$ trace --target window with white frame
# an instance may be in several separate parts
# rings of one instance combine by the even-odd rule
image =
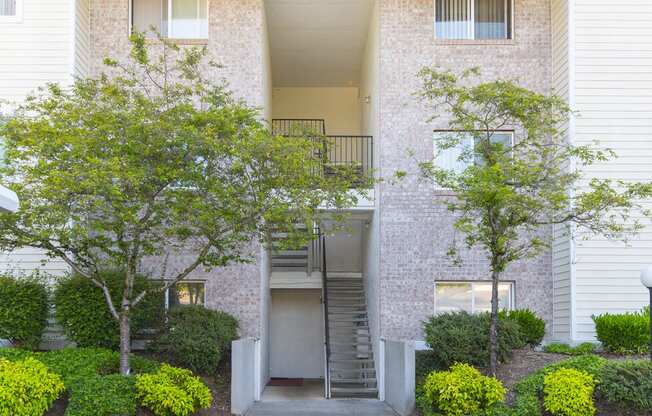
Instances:
[[[20,20],[22,15],[22,6],[23,0],[0,0],[0,22],[16,22]]]
[[[465,311],[471,313],[491,312],[492,282],[459,282],[439,281],[435,283],[435,314]],[[498,288],[499,310],[510,310],[514,308],[514,282],[500,282]]]
[[[132,20],[132,30],[144,32],[151,36],[152,27],[164,37],[174,39],[208,39],[208,0],[132,0],[131,16]]]
[[[468,132],[443,131],[435,132],[435,142],[442,141],[453,140],[458,143],[456,146],[443,149],[438,149],[435,144],[435,164],[440,168],[458,173],[462,173],[471,163],[480,164],[482,163],[481,157],[477,154],[472,158],[469,156],[475,147],[478,139]],[[491,133],[490,141],[493,143],[499,143],[507,149],[513,147],[513,132],[509,131],[496,131]]]
[[[166,295],[166,307],[169,308],[181,305],[205,305],[205,286],[204,282],[178,282],[167,290]]]
[[[437,39],[512,39],[512,0],[435,0],[435,31]]]

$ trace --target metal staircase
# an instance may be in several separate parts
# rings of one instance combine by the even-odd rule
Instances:
[[[326,292],[327,304],[326,311],[329,336],[327,340],[329,353],[328,362],[330,389],[331,397],[359,397],[376,398],[378,394],[378,389],[366,300],[362,276],[350,276],[344,277],[326,277]]]

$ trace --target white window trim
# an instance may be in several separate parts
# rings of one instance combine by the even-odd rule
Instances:
[[[515,37],[515,0],[507,0],[510,4],[510,9],[509,32],[510,36],[503,39],[475,39],[475,2],[472,0],[467,0],[470,4],[470,14],[472,18],[469,31],[470,31],[470,38],[467,39],[463,38],[455,39],[457,38],[437,38],[437,0],[433,0],[433,27],[434,31],[433,35],[435,40],[456,42],[463,41],[476,43],[478,42],[509,41],[513,40]],[[504,15],[507,19],[507,10]]]
[[[175,285],[178,284],[188,283],[195,284],[202,284],[204,287],[202,303],[204,305],[206,305],[206,283],[205,281],[197,280],[182,280],[180,281],[175,283]],[[169,295],[170,287],[165,290],[164,302],[165,310],[169,310],[170,308],[170,293]]]
[[[171,37],[170,35],[172,27],[172,4],[173,0],[161,0],[161,8],[160,25],[164,24],[163,23],[163,2],[167,2],[167,15],[166,20],[167,26],[165,31],[166,35],[161,37],[166,39],[175,40],[209,40],[210,29],[205,37],[185,38],[179,38]],[[129,3],[128,31],[128,35],[131,35],[133,28],[133,4],[134,0],[130,0]],[[210,28],[210,0],[206,0],[206,18],[209,23],[209,30]],[[199,5],[200,0],[196,0]],[[16,0],[19,1],[24,1],[22,0]]]
[[[5,15],[0,15],[0,23],[22,23],[23,19],[23,6],[24,0],[16,0],[16,14],[11,16]]]
[[[444,285],[449,284],[470,284],[472,293],[471,300],[471,313],[475,315],[475,286],[478,284],[489,284],[493,282],[484,280],[471,281],[467,280],[436,280],[433,293],[434,297],[433,315],[437,315],[437,285],[440,284]],[[516,285],[515,281],[505,280],[501,280],[498,284],[509,284],[509,306],[508,310],[516,310],[516,301],[515,297]]]

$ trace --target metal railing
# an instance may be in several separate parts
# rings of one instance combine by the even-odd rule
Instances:
[[[324,332],[325,360],[325,378],[324,378],[326,398],[328,399],[331,397],[330,374],[330,334],[328,312],[328,285],[326,255],[326,250],[325,237],[321,232],[319,238],[321,242],[322,272],[323,296],[323,302],[324,310],[323,314],[324,318]]]
[[[277,136],[292,136],[315,135],[325,135],[326,133],[324,119],[272,119],[272,133]]]
[[[359,187],[367,183],[372,174],[374,163],[374,145],[372,136],[348,135],[325,135],[325,123],[323,119],[273,119],[272,124],[273,134],[291,137],[306,137],[314,141],[316,150],[314,155],[320,162],[320,170],[322,175],[336,175],[340,172],[345,171],[354,177],[353,186]]]

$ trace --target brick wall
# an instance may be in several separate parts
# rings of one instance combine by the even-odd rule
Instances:
[[[224,79],[235,94],[255,106],[262,106],[264,102],[264,86],[265,78],[263,63],[263,42],[264,8],[262,0],[211,0],[209,14],[209,40],[206,44],[210,59],[223,65],[222,69],[206,72],[216,81]],[[188,279],[206,280],[206,306],[234,314],[240,320],[241,336],[261,336],[263,317],[261,302],[263,277],[259,263],[229,267],[207,271],[202,268],[197,269]],[[91,0],[91,72],[96,74],[104,70],[102,60],[108,56],[123,60],[129,52],[129,0]],[[171,253],[168,258],[167,271],[168,276],[193,260],[192,253]],[[165,259],[147,259],[142,266],[158,277]],[[154,53],[159,46],[152,43],[151,49]],[[255,245],[252,252],[259,253],[259,248]]]
[[[391,176],[396,170],[414,170],[413,162],[406,155],[408,149],[415,151],[418,159],[425,160],[433,156],[433,130],[447,128],[445,117],[428,123],[431,113],[411,95],[419,89],[417,71],[428,64],[457,71],[479,65],[485,79],[506,78],[517,79],[526,87],[539,91],[549,91],[551,75],[550,24],[550,0],[515,0],[515,28],[513,41],[491,42],[447,42],[434,40],[434,0],[380,0],[380,123],[379,168],[383,177]],[[438,193],[429,185],[409,180],[399,185],[383,184],[380,190],[380,270],[381,336],[390,339],[422,339],[421,322],[434,312],[434,280],[486,280],[490,278],[485,254],[478,250],[463,252],[463,267],[453,266],[446,253],[455,236],[451,215],[441,202],[446,198],[445,193]],[[533,309],[545,318],[551,329],[552,300],[551,255],[545,254],[536,259],[516,264],[507,271],[504,279],[516,281],[516,305]]]

